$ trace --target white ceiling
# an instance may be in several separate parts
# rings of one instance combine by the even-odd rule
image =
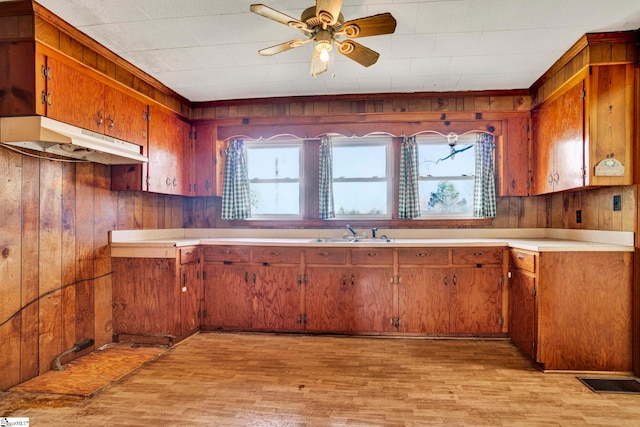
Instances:
[[[360,43],[380,53],[379,61],[367,69],[337,53],[328,72],[315,78],[308,75],[312,45],[307,45],[270,57],[259,56],[257,50],[300,37],[299,31],[249,12],[250,0],[38,0],[39,3],[83,32],[191,101],[207,101],[284,96],[397,92],[454,91],[527,88],[585,33],[640,29],[640,0],[344,0],[342,11],[346,20],[389,12],[397,19],[395,34],[358,39]],[[313,0],[263,0],[266,5],[298,19],[306,7],[313,5]]]

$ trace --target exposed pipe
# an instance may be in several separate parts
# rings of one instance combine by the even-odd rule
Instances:
[[[63,352],[57,356],[54,361],[55,369],[59,371],[63,371],[64,369],[61,363],[61,359],[65,356],[73,352],[78,352],[87,348],[94,345],[94,339],[85,339],[75,344],[72,348],[71,348]]]

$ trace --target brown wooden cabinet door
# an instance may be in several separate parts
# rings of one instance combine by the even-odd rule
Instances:
[[[254,277],[251,273],[248,265],[232,265],[210,264],[205,264],[206,278],[204,285],[204,309],[206,313],[203,323],[206,329],[222,328],[227,329],[250,329],[252,325],[252,302],[254,283]]]
[[[148,155],[149,159],[148,166],[148,191],[166,194],[191,195],[190,191],[193,187],[191,175],[193,171],[193,148],[189,142],[189,136],[190,128],[189,124],[179,118],[176,114],[166,112],[149,105],[149,112]]]
[[[394,270],[390,267],[373,268],[369,267],[353,267],[349,279],[351,288],[350,331],[357,333],[376,333],[394,331],[391,321],[393,314],[393,286],[391,282]]]
[[[450,334],[476,334],[501,333],[502,292],[501,283],[502,269],[495,267],[481,268],[456,268],[450,270]]]
[[[310,331],[327,332],[346,332],[350,331],[349,320],[350,316],[348,311],[351,306],[351,269],[336,267],[307,267],[308,280],[305,289],[305,310],[307,318],[306,329]]]
[[[141,101],[137,100],[114,88],[107,86],[105,88],[105,104],[106,116],[104,120],[103,130],[105,134],[121,140],[127,141],[145,147],[146,153],[147,135],[147,122],[145,117],[147,112],[147,105]]]
[[[217,134],[217,128],[214,124],[204,123],[195,125],[196,138],[195,139],[195,151],[197,154],[195,158],[196,186],[196,196],[222,196],[222,180],[218,178],[222,169],[222,157],[221,148],[218,147]]]
[[[530,117],[516,117],[507,119],[507,127],[500,144],[497,148],[498,157],[497,161],[498,165],[498,183],[497,190],[499,196],[529,196],[530,178],[529,174],[530,168],[529,164],[530,158],[529,151]]]
[[[527,273],[516,270],[512,270],[510,279],[508,317],[509,315],[509,333],[512,341],[534,360],[536,359],[535,350],[535,276]]]
[[[560,191],[584,186],[584,126],[585,120],[584,97],[584,79],[557,98],[544,104],[532,112],[533,136],[533,160],[534,186],[535,194],[542,194],[556,191]]]
[[[48,57],[47,62],[50,73],[50,78],[47,82],[47,91],[50,95],[46,110],[47,117],[96,132],[103,133],[106,121],[106,108],[104,102],[104,96],[106,85],[90,76],[78,68],[70,66],[52,57]]]
[[[202,300],[202,285],[200,268],[201,264],[197,262],[181,265],[181,312],[182,334],[185,335],[198,330],[200,326],[200,316]]]
[[[297,282],[299,271],[299,266],[285,266],[257,265],[252,270],[257,276],[252,298],[253,316],[252,328],[257,330],[274,331],[295,331],[301,329],[297,319],[300,312],[300,286]]]
[[[448,274],[449,268],[400,268],[400,282],[398,286],[399,325],[399,331],[408,333],[447,334],[449,330],[449,291],[450,283]]]
[[[112,267],[114,272],[113,293],[113,329],[115,334],[149,335],[160,336],[164,335],[177,337],[181,335],[180,314],[180,292],[176,275],[176,260],[171,258],[112,258]]]

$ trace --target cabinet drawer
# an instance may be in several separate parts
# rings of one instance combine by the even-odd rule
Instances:
[[[367,248],[351,249],[351,263],[354,265],[393,265],[393,249]]]
[[[490,264],[501,264],[503,257],[503,248],[485,247],[478,247],[474,248],[452,248],[452,263],[455,265],[467,265]]]
[[[212,246],[204,248],[204,258],[205,262],[227,262],[231,263],[242,262],[249,262],[249,257],[250,251],[248,247],[238,246],[231,246],[233,245],[226,246]]]
[[[347,256],[347,250],[342,248],[326,247],[328,248],[308,248],[304,251],[306,260],[306,264],[321,264],[319,265],[330,264],[342,265],[346,264]]]
[[[400,248],[398,251],[398,261],[400,265],[410,264],[417,265],[447,265],[449,261],[449,248]]]
[[[192,263],[199,262],[200,253],[197,247],[192,247],[188,248],[180,248],[180,264],[188,264]]]
[[[530,272],[535,272],[535,260],[536,258],[535,254],[514,250],[510,250],[510,264],[513,268],[522,270]]]
[[[300,248],[284,247],[254,247],[252,250],[252,260],[254,263],[271,264],[300,264]]]

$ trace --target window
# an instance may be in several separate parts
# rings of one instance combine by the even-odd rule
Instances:
[[[246,142],[250,198],[252,217],[284,216],[301,217],[301,188],[302,142],[277,142],[271,141],[269,142]]]
[[[336,218],[351,218],[366,217],[391,218],[391,165],[391,136],[371,136],[360,138],[332,137],[333,153],[333,182],[334,202]]]
[[[417,136],[419,164],[419,185],[420,211],[423,218],[436,217],[471,217],[473,213],[474,193],[476,132],[458,136],[453,134],[446,136],[436,133],[428,133]]]

